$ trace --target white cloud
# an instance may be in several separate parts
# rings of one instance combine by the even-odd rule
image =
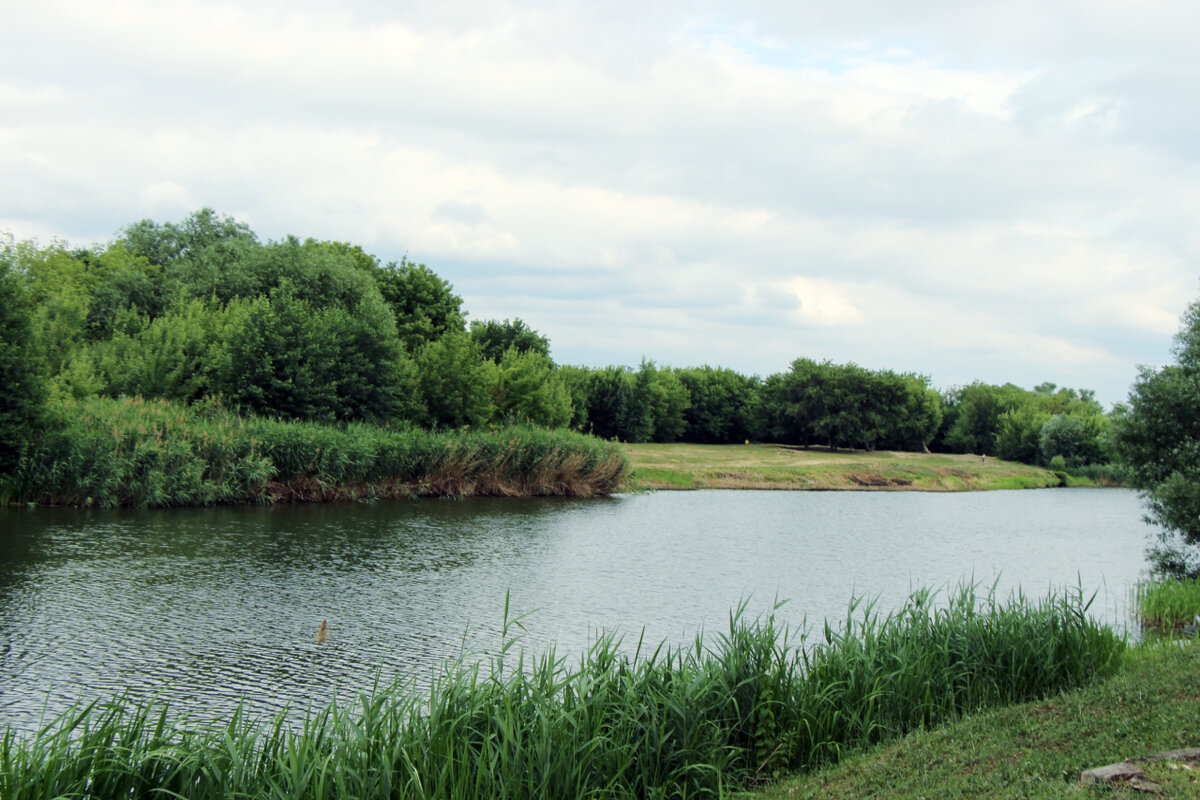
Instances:
[[[7,3],[0,38],[0,226],[18,235],[91,243],[142,217],[178,219],[202,204],[239,217],[268,239],[288,233],[354,241],[390,261],[406,254],[452,279],[474,317],[520,316],[549,335],[559,360],[634,363],[643,355],[670,363],[721,363],[753,373],[779,370],[798,354],[927,372],[938,385],[977,378],[1091,385],[1107,400],[1122,397],[1138,362],[1162,362],[1179,313],[1196,293],[1200,232],[1200,116],[1191,100],[1200,88],[1200,59],[1192,42],[1200,7],[1182,0],[985,4],[847,2],[558,5],[391,3],[174,2],[49,0],[38,4]]]
[[[847,291],[832,281],[815,280],[797,277],[787,282],[786,287],[797,296],[801,306],[795,313],[805,324],[823,327],[836,327],[862,324],[867,319],[862,311],[853,305],[847,295]]]

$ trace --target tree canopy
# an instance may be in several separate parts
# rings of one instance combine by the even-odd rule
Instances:
[[[1149,519],[1163,527],[1164,534],[1159,544],[1149,553],[1160,571],[1178,575],[1200,576],[1200,300],[1190,305],[1183,318],[1183,328],[1175,338],[1175,363],[1159,369],[1143,367],[1130,392],[1127,407],[1117,414],[1117,444],[1120,456],[1129,467],[1133,484],[1141,490],[1146,501]]]

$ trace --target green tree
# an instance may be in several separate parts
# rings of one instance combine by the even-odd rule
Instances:
[[[46,391],[36,350],[32,346],[32,324],[27,293],[14,269],[15,249],[11,240],[0,245],[0,474],[6,473],[16,465],[42,423]]]
[[[471,321],[469,327],[470,334],[478,346],[483,357],[498,364],[510,349],[514,349],[519,353],[535,352],[549,359],[550,351],[548,339],[530,328],[519,317],[510,322],[508,319],[503,320]]]
[[[618,439],[629,441],[641,413],[635,397],[632,373],[628,367],[612,365],[587,372],[587,426],[586,431],[605,439]]]
[[[230,323],[221,351],[215,354],[211,389],[258,413],[321,421],[366,419],[385,420],[406,414],[406,385],[412,373],[396,339],[392,317],[378,295],[367,295],[355,306],[332,305],[321,307],[297,295],[286,281],[267,296],[235,301],[229,305]]]
[[[1041,435],[1043,427],[1051,416],[1035,403],[1027,402],[1002,413],[999,418],[999,428],[994,438],[995,444],[993,450],[996,456],[1002,459],[1031,464],[1038,463],[1041,450]]]
[[[643,360],[638,371],[633,377],[633,411],[625,438],[632,442],[644,442],[651,441],[665,443],[679,441],[686,426],[685,413],[689,403],[689,398],[686,388],[672,371],[660,369],[651,361]]]
[[[257,243],[257,238],[247,225],[227,216],[220,216],[212,209],[207,207],[194,212],[180,223],[158,223],[148,219],[133,223],[123,229],[119,240],[130,253],[146,258],[150,263],[163,266],[181,261],[199,263],[207,250],[210,257],[216,255],[214,251],[232,246],[236,251],[242,245]]]
[[[703,366],[674,370],[675,374],[688,392],[688,405],[684,413],[685,427],[683,437],[686,441],[701,443],[739,443],[751,437],[751,410],[759,388],[757,380],[742,375],[730,369]]]
[[[483,359],[470,336],[463,330],[450,332],[422,346],[415,356],[419,394],[424,411],[423,423],[428,426],[443,427],[482,426],[493,417],[497,366]]]
[[[947,398],[946,420],[940,445],[949,452],[983,454],[996,452],[996,437],[1000,430],[1000,420],[1003,415],[1025,402],[1030,393],[1012,384],[997,386],[977,382],[952,391]]]
[[[1200,576],[1200,300],[1190,305],[1183,318],[1183,327],[1175,340],[1175,363],[1159,369],[1144,367],[1131,388],[1127,406],[1117,414],[1116,444],[1120,457],[1128,467],[1132,483],[1141,491],[1147,506],[1149,519],[1163,528],[1159,544],[1150,549],[1150,556],[1159,570],[1168,574]]]
[[[150,321],[137,317],[130,320],[131,324],[113,323],[114,331],[111,339],[94,344],[91,349],[96,374],[103,383],[103,392],[113,396],[130,395],[165,398],[191,403],[214,390],[212,372],[218,362],[214,352],[229,333],[226,323],[228,315],[225,309],[197,300],[191,300]]]
[[[532,350],[523,352],[514,347],[506,351],[497,366],[495,387],[494,414],[497,421],[522,421],[550,428],[560,428],[570,423],[573,415],[572,398],[564,381],[546,354]]]
[[[1070,468],[1099,463],[1103,460],[1102,442],[1105,424],[1104,417],[1097,415],[1077,415],[1058,413],[1046,420],[1039,433],[1039,455],[1042,464],[1048,465],[1057,456],[1061,456],[1066,467]]]
[[[390,263],[383,267],[375,266],[372,273],[383,298],[392,309],[399,338],[402,344],[410,353],[414,353],[423,346],[447,334],[465,331],[465,315],[461,308],[462,298],[453,293],[453,287],[426,266],[409,262],[405,259],[398,264]]]

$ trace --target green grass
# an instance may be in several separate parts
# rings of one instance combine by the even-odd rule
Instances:
[[[1183,579],[1164,578],[1142,582],[1135,591],[1135,603],[1139,619],[1144,627],[1162,634],[1176,633],[1200,615],[1200,579]]]
[[[103,507],[156,507],[278,501],[329,501],[384,497],[440,495],[598,495],[613,492],[625,479],[628,465],[618,446],[576,433],[518,426],[488,431],[431,432],[411,427],[384,427],[359,423],[336,425],[283,421],[237,414],[214,403],[188,406],[161,400],[94,398],[62,401],[52,408],[50,424],[13,473],[0,479],[0,501]]]
[[[1121,798],[1148,797],[1128,786],[1084,787],[1078,781],[1083,770],[1200,744],[1200,645],[1177,642],[1131,648],[1118,675],[1087,687],[1038,700],[974,714],[944,726],[916,731],[893,743],[853,754],[837,764],[794,777],[743,797],[747,800],[890,798],[897,800],[949,800],[953,798]],[[1164,787],[1162,797],[1191,798],[1200,797],[1200,765],[1160,762],[1141,765],[1150,779]]]
[[[977,456],[878,451],[874,452],[768,445],[625,444],[621,446],[632,464],[631,487],[662,489],[791,489],[952,491],[1039,488],[1066,485],[1093,485],[1090,478],[1083,476],[1077,478],[1032,466]]]
[[[626,656],[612,637],[603,637],[573,666],[552,652],[530,659],[510,645],[486,664],[451,663],[426,695],[401,686],[362,695],[354,706],[321,709],[295,730],[282,720],[257,720],[238,715],[220,727],[203,727],[173,721],[167,712],[120,700],[72,710],[34,736],[0,736],[0,796],[8,800],[61,797],[312,798],[647,798],[719,796],[762,780],[775,772],[827,763],[857,749],[990,706],[1054,694],[1111,672],[1121,659],[1124,642],[1089,619],[1079,593],[1053,596],[1035,603],[1019,597],[1003,602],[968,586],[944,599],[918,591],[900,612],[882,618],[861,604],[852,604],[846,623],[794,639],[770,617],[749,622],[734,612],[727,633],[684,647]]]

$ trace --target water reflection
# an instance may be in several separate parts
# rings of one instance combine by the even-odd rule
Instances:
[[[1107,586],[1098,609],[1111,621],[1122,622],[1127,588],[1138,576],[1147,529],[1131,492],[1073,490],[949,495],[732,492],[664,493],[596,501],[554,500],[413,501],[339,506],[244,507],[143,512],[8,510],[0,512],[0,723],[27,728],[78,699],[102,698],[123,689],[138,697],[157,695],[192,713],[221,717],[241,698],[254,710],[303,709],[397,676],[425,681],[448,655],[498,651],[506,592],[534,650],[556,643],[560,654],[579,653],[599,630],[622,631],[632,647],[644,629],[647,641],[688,642],[699,628],[720,629],[743,597],[754,614],[770,609],[776,597],[791,600],[781,613],[794,624],[841,616],[851,594],[877,594],[884,609],[899,604],[911,588],[974,578],[1040,594],[1053,585]],[[318,646],[314,636],[322,620],[329,620],[329,640]]]

